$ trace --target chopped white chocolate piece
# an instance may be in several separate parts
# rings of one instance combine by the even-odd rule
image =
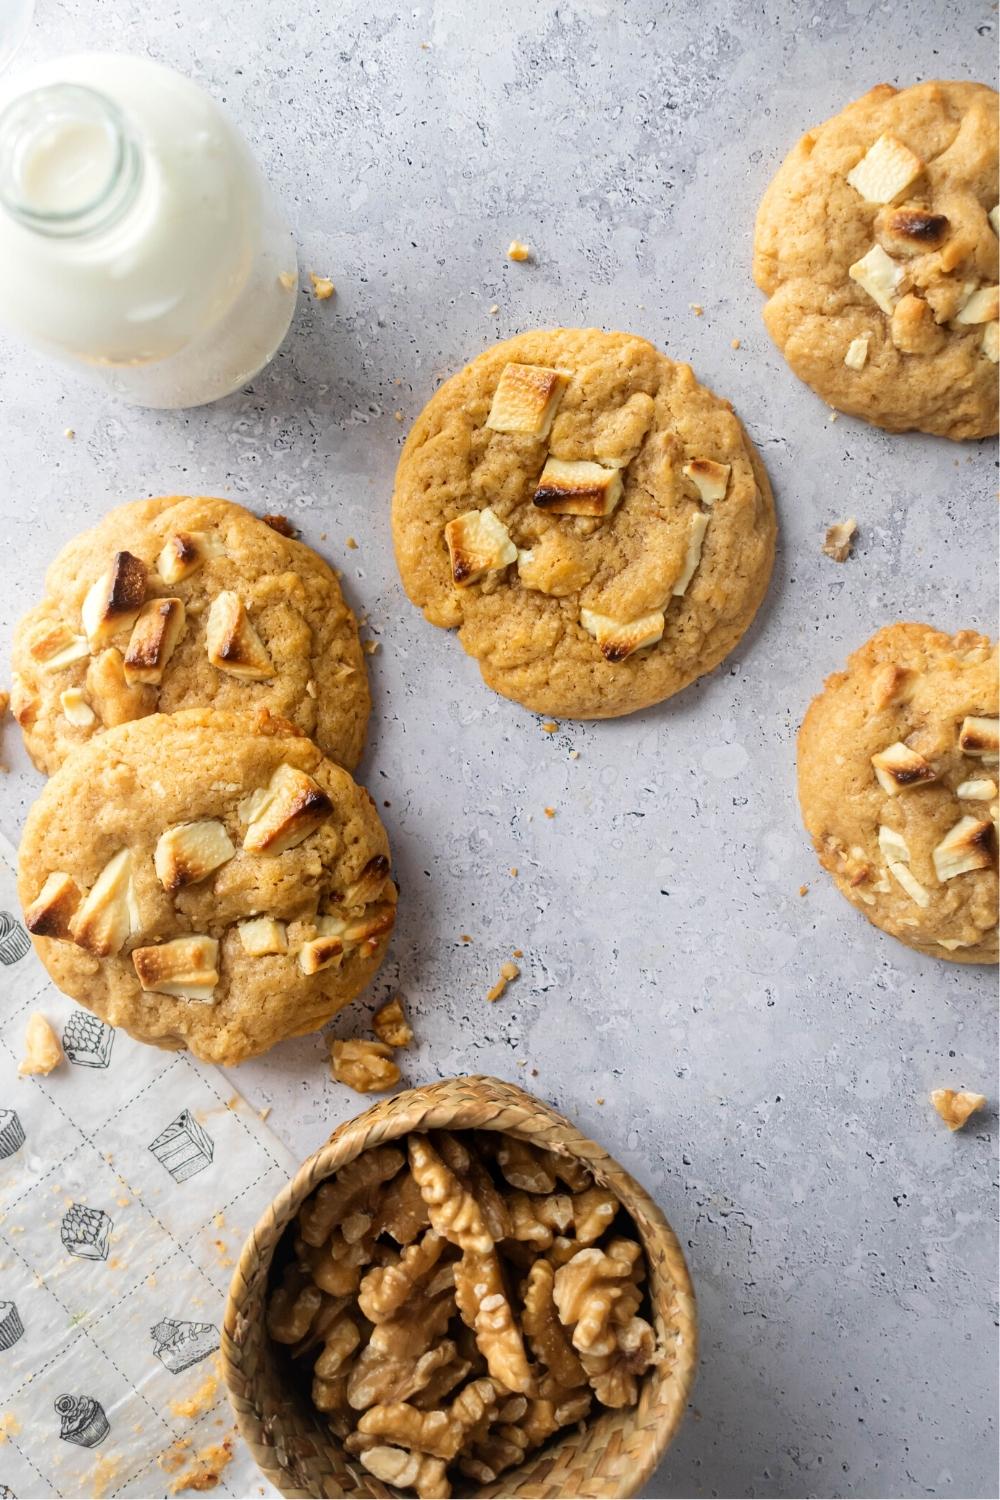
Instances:
[[[981,345],[984,355],[995,363],[1000,362],[1000,324],[996,320],[984,324],[981,341]]]
[[[63,690],[60,694],[60,704],[65,718],[76,727],[89,728],[96,722],[96,716],[85,695],[80,688],[71,688]]]
[[[718,463],[712,460],[703,458],[696,458],[683,466],[682,473],[693,482],[703,503],[710,506],[725,497],[731,472],[731,465]]]
[[[190,576],[202,565],[208,557],[220,555],[224,552],[222,542],[214,532],[177,532],[170,537],[157,558],[157,572],[165,584],[172,585],[182,581]]]
[[[930,894],[911,872],[908,865],[900,861],[891,861],[888,866],[890,872],[900,885],[917,905],[923,908],[928,907],[930,900]]]
[[[931,783],[938,779],[938,774],[925,759],[902,742],[898,741],[871,757],[877,781],[891,797],[916,785]]]
[[[305,772],[287,763],[276,769],[262,795],[254,798],[243,842],[244,850],[253,853],[280,854],[296,846],[317,829],[334,810],[330,799],[317,782]]]
[[[852,339],[844,356],[844,365],[855,371],[861,370],[867,362],[871,335],[865,334]]]
[[[234,856],[235,848],[223,824],[218,820],[206,819],[174,825],[165,830],[158,839],[154,854],[154,866],[157,876],[165,890],[173,892],[187,885],[199,882]]]
[[[146,568],[144,563],[126,550],[116,553],[107,570],[96,580],[85,597],[81,612],[83,626],[92,650],[105,646],[120,632],[131,628],[138,616],[146,596]]]
[[[241,922],[238,927],[238,933],[244,950],[251,958],[286,953],[288,948],[286,923],[270,917],[263,916]]]
[[[611,514],[621,499],[623,488],[621,471],[587,461],[565,461],[549,457],[542,471],[533,497],[535,506],[552,514],[605,517]]]
[[[932,856],[938,879],[945,882],[967,872],[988,867],[993,863],[993,826],[990,820],[985,821],[966,815],[958,821],[933,850]]]
[[[900,294],[900,287],[904,274],[903,268],[890,258],[879,244],[874,244],[866,255],[849,267],[849,275],[877,304],[887,316],[891,315]]]
[[[982,286],[972,293],[956,315],[955,322],[960,325],[986,324],[997,321],[1000,316],[1000,286]]]
[[[33,1012],[29,1017],[25,1034],[25,1053],[18,1066],[18,1075],[23,1076],[48,1075],[61,1063],[63,1055],[58,1038],[46,1017],[40,1012]]]
[[[602,654],[610,662],[616,663],[622,661],[635,652],[655,644],[662,638],[665,624],[664,611],[655,611],[628,622],[624,622],[582,607],[579,617],[581,626],[596,639]]]
[[[959,747],[965,755],[982,759],[986,763],[995,763],[1000,755],[1000,717],[968,716],[963,721],[959,735]]]
[[[866,201],[874,203],[890,203],[898,197],[911,185],[924,169],[924,162],[895,136],[888,132],[881,135],[847,175],[846,180]]]
[[[390,903],[377,903],[366,908],[359,916],[348,918],[335,913],[326,914],[316,918],[317,932],[324,937],[334,937],[341,941],[345,951],[361,947],[373,952],[379,938],[393,929],[396,908]]]
[[[48,876],[35,900],[28,906],[24,914],[25,926],[32,935],[63,941],[73,941],[72,922],[81,900],[81,892],[76,882],[67,873],[56,871]]]
[[[107,957],[118,953],[132,932],[138,930],[140,924],[132,879],[132,854],[126,847],[108,861],[77,911],[71,925],[72,938],[75,943],[98,957]]]
[[[390,865],[389,858],[384,855],[375,855],[367,862],[357,879],[344,891],[340,904],[347,908],[366,905],[378,899],[382,894],[389,876]]]
[[[486,422],[487,427],[497,432],[522,433],[541,439],[548,437],[557,410],[570,377],[559,370],[538,366],[508,363],[501,374]]]
[[[192,934],[155,945],[135,949],[131,956],[142,990],[210,1004],[214,998],[214,991],[219,982],[218,961],[219,942],[209,936]]]
[[[963,1127],[972,1114],[983,1109],[987,1102],[986,1096],[968,1091],[956,1091],[948,1089],[934,1089],[929,1096],[935,1109],[951,1131],[955,1131]],[[939,946],[948,946],[945,942]]]
[[[701,559],[704,539],[709,523],[709,516],[703,512],[697,511],[690,516],[688,539],[683,567],[673,586],[672,592],[674,596],[683,596],[688,588]]]
[[[852,517],[843,521],[831,524],[827,529],[822,547],[823,553],[838,563],[846,561],[852,550],[853,539],[857,531],[857,521]]]
[[[1000,238],[1000,204],[989,211],[988,217],[995,234]]]
[[[206,629],[206,646],[209,662],[218,669],[243,680],[262,681],[275,676],[275,668],[259,635],[252,623],[243,602],[234,591],[222,591],[214,599],[209,611]]]
[[[36,663],[47,672],[64,670],[76,662],[90,656],[90,645],[85,635],[75,634],[66,623],[58,622],[41,628],[31,639],[28,648],[29,654]]]
[[[335,963],[339,964],[342,960],[344,952],[344,945],[341,938],[332,934],[321,934],[314,939],[304,942],[299,949],[298,958],[300,967],[305,974],[310,975],[320,971]]]
[[[977,778],[964,781],[955,788],[955,796],[960,799],[989,801],[997,797],[997,784],[992,779],[984,778]]]
[[[880,825],[878,829],[878,842],[881,850],[887,862],[898,861],[908,864],[910,859],[910,853],[904,837],[897,831],[885,825]]]
[[[505,525],[488,505],[480,511],[472,510],[454,518],[445,525],[444,532],[449,552],[453,582],[459,587],[465,587],[480,581],[487,573],[505,568],[517,559],[517,549]]]
[[[146,601],[133,628],[124,658],[124,673],[126,682],[130,685],[137,684],[160,685],[163,673],[185,629],[186,615],[184,603],[179,598],[156,598]]]

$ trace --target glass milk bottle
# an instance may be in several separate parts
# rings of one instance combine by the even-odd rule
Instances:
[[[272,359],[287,332],[296,300],[297,264],[291,233],[244,140],[220,107],[192,81],[143,57],[92,53],[52,60],[5,83],[0,104],[0,321],[41,349],[73,363],[129,402],[150,407],[188,407],[212,401],[238,389]]]

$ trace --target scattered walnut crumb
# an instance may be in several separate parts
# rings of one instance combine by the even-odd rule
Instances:
[[[75,439],[76,434],[75,429],[67,427],[64,431],[64,437],[70,440]]]
[[[375,1012],[372,1022],[374,1032],[380,1041],[394,1048],[407,1047],[412,1042],[414,1033],[406,1017],[400,997],[395,997]]]
[[[529,246],[517,240],[513,240],[508,247],[506,254],[509,260],[520,263],[528,261],[531,256],[531,251]]]
[[[289,271],[284,271],[279,274],[277,279],[282,288],[289,291],[294,289],[297,285],[297,277],[296,273]]]
[[[824,554],[839,563],[845,562],[852,552],[853,539],[857,532],[857,523],[855,518],[849,518],[843,521],[832,524],[827,530],[822,548]]]
[[[177,1494],[186,1489],[198,1491],[208,1491],[217,1488],[220,1482],[222,1472],[233,1459],[233,1443],[231,1438],[227,1437],[221,1443],[207,1447],[195,1455],[189,1468],[178,1474],[171,1486],[171,1493]]]
[[[59,1041],[49,1022],[41,1012],[33,1012],[28,1021],[25,1036],[25,1053],[17,1069],[20,1076],[48,1075],[61,1063],[63,1055]]]
[[[541,728],[546,734],[553,734],[558,730],[559,726],[557,722],[553,720],[542,721]]]
[[[798,893],[800,897],[804,897],[808,894],[809,888],[808,884],[804,884],[799,887]]]
[[[359,1093],[382,1092],[395,1088],[401,1077],[400,1069],[393,1060],[391,1048],[385,1043],[356,1038],[343,1040],[332,1040],[330,1049],[332,1077]]]
[[[738,338],[734,338],[731,342],[732,349],[737,350],[741,347],[741,340]]]
[[[951,1131],[956,1131],[964,1126],[972,1114],[982,1109],[987,1103],[986,1096],[966,1091],[955,1091],[948,1089],[936,1089],[929,1094],[931,1101],[940,1116]]]
[[[332,281],[329,277],[318,275],[314,273],[309,273],[315,299],[321,301],[329,300],[334,295],[335,287]]]
[[[356,550],[358,547],[358,543],[352,534],[346,538],[345,543],[346,547],[350,550]]]
[[[552,807],[546,806],[544,809],[544,813],[547,818],[552,819],[556,818],[556,810]]]
[[[490,315],[495,316],[499,313],[500,309],[498,304],[492,304],[489,309]]]
[[[175,1417],[193,1420],[207,1412],[215,1403],[219,1388],[218,1375],[209,1371],[198,1388],[190,1396],[173,1399],[169,1402],[170,1409]]]
[[[513,866],[509,868],[509,873],[512,878],[516,878],[518,876],[519,870],[517,866]]]
[[[393,412],[393,416],[394,420],[398,423],[402,423],[403,419],[403,414],[402,410],[398,409]]]
[[[703,316],[704,310],[703,305],[696,303],[691,303],[690,308],[694,313],[697,318]]]
[[[281,535],[287,538],[293,538],[297,536],[297,530],[287,518],[279,514],[267,514],[262,517],[264,523]]]
[[[524,955],[523,950],[517,948],[513,950],[513,956],[515,959],[522,958]]]
[[[487,992],[486,999],[491,1002],[499,1000],[503,995],[509,983],[518,978],[521,972],[517,965],[509,961],[507,961],[501,965],[499,978],[492,988]]]
[[[602,1106],[605,1104],[605,1100],[604,1096],[598,1096],[595,1101],[598,1106]]]

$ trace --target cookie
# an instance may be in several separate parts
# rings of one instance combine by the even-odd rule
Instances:
[[[798,737],[798,783],[802,815],[822,865],[832,874],[840,890],[873,924],[927,955],[964,963],[997,962],[998,671],[997,650],[986,637],[967,631],[951,637],[922,624],[900,623],[883,628],[849,658],[846,670],[832,675],[807,712]]]
[[[150,714],[200,706],[244,713],[261,706],[290,720],[341,765],[353,770],[362,750],[370,706],[367,676],[354,618],[344,602],[334,573],[314,552],[236,504],[221,499],[171,496],[125,504],[67,545],[48,570],[45,598],[20,621],[14,640],[12,705],[34,763],[47,774],[100,731]]]
[[[386,836],[369,794],[291,725],[261,710],[251,716],[195,709],[144,718],[108,731],[74,753],[48,783],[28,816],[19,854],[19,893],[36,949],[57,986],[108,1022],[141,1040],[170,1048],[188,1048],[202,1059],[228,1065],[258,1054],[284,1038],[315,1030],[364,989],[383,959],[397,904]]]
[[[407,593],[432,624],[453,629],[492,689],[538,712],[574,719],[621,716],[667,698],[718,664],[746,631],[763,597],[772,568],[776,529],[772,493],[762,463],[729,404],[698,384],[689,366],[671,361],[640,337],[597,330],[558,329],[524,334],[488,350],[442,386],[421,413],[401,453],[393,502],[393,531],[398,564]]]
[[[833,407],[892,431],[915,429],[956,439],[978,438],[998,432],[998,205],[997,94],[985,85],[961,82],[927,82],[901,90],[882,83],[826,123],[807,132],[787,157],[766,192],[757,215],[753,267],[756,282],[769,298],[763,313],[766,327],[795,373]]]

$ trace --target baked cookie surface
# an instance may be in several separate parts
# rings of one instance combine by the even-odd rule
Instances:
[[[415,423],[400,457],[393,501],[393,537],[404,588],[432,624],[454,628],[491,688],[533,710],[565,717],[600,718],[626,714],[667,698],[718,664],[746,631],[764,595],[773,563],[776,529],[773,499],[764,466],[729,404],[698,384],[690,368],[667,358],[641,337],[595,330],[556,329],[527,333],[485,351],[439,389]]]
[[[883,628],[849,658],[845,671],[831,675],[807,712],[798,737],[798,787],[803,818],[822,864],[833,876],[840,890],[873,924],[927,955],[964,963],[997,962],[998,667],[996,646],[972,631],[949,636],[921,624],[900,623]]]
[[[758,286],[770,297],[763,314],[767,329],[795,373],[832,406],[894,432],[915,429],[956,439],[977,438],[998,432],[998,211],[997,93],[983,84],[929,81],[901,90],[881,84],[824,124],[807,132],[786,158],[764,195],[756,220],[753,271]]]
[[[331,568],[307,546],[287,537],[235,503],[215,498],[171,496],[124,504],[66,546],[47,571],[45,598],[21,620],[14,639],[12,705],[34,763],[44,772],[54,772],[69,753],[105,729],[149,714],[199,706],[243,713],[261,706],[290,720],[337,762],[353,769],[362,751],[370,706],[366,671],[356,625]]]
[[[262,710],[250,715],[190,710],[149,717],[112,729],[74,753],[47,784],[28,815],[19,856],[19,893],[38,953],[59,988],[135,1038],[229,1065],[262,1052],[283,1038],[315,1030],[360,992],[381,963],[395,916],[396,890],[389,876],[389,844],[370,795],[291,726]]]

